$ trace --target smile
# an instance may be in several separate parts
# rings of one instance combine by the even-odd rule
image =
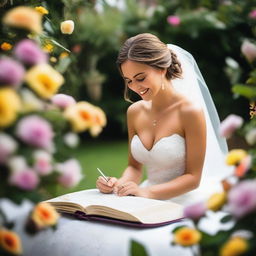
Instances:
[[[146,93],[148,93],[146,92],[150,89],[148,88],[144,90],[139,92],[141,94],[139,95],[144,95]]]

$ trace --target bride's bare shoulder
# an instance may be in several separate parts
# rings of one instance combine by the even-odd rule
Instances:
[[[136,102],[135,102],[131,105],[128,107],[127,111],[127,115],[137,115],[143,111],[146,111],[148,108],[148,104],[144,100],[140,100]]]

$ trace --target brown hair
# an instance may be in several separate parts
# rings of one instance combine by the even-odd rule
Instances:
[[[119,54],[116,62],[118,66],[120,73],[122,74],[121,68],[121,64],[122,64],[127,60],[135,61],[141,63],[145,64],[158,69],[167,69],[166,78],[169,80],[181,77],[182,73],[181,65],[177,58],[176,54],[168,48],[166,44],[162,42],[159,38],[152,34],[148,33],[142,33],[130,38],[126,40],[119,52]],[[125,85],[125,94],[124,96],[126,100],[130,101],[128,95],[128,89]]]

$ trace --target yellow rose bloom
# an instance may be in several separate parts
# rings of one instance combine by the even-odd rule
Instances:
[[[220,256],[237,256],[241,255],[248,250],[248,244],[246,240],[242,238],[238,237],[233,237],[235,238],[232,238],[224,244],[220,251]]]
[[[38,227],[42,228],[52,226],[56,224],[59,218],[59,214],[56,211],[54,207],[47,203],[42,202],[38,204],[37,204],[33,210],[31,217],[31,219],[35,222]]]
[[[42,31],[42,14],[41,14],[33,8],[24,6],[20,6],[12,9],[8,11],[5,15],[3,19],[3,23],[6,25],[12,26],[14,27],[26,29],[37,33],[41,33]]]
[[[37,6],[39,7],[35,7],[35,10],[44,15],[47,15],[49,13],[47,9],[41,6]]]
[[[1,247],[6,251],[9,253],[16,255],[20,255],[22,252],[22,248],[21,241],[18,235],[15,233],[11,231],[3,229],[1,229],[0,232],[0,247]]]
[[[243,158],[247,156],[247,152],[245,150],[241,149],[234,149],[230,151],[229,152],[226,158],[226,164],[229,165],[235,165],[239,163]]]
[[[3,51],[7,51],[12,49],[12,45],[6,42],[5,42],[1,44],[1,48]]]
[[[62,52],[59,57],[59,59],[62,59],[69,56],[70,55],[66,52]]]
[[[62,33],[65,34],[72,34],[74,29],[74,22],[71,20],[67,20],[62,22],[61,21],[60,28]]]
[[[75,104],[73,104],[67,107],[64,112],[64,116],[71,124],[73,131],[77,132],[81,132],[86,130],[89,128],[93,125],[95,121],[94,116],[95,110],[93,105],[87,102],[82,101]]]
[[[7,127],[13,123],[16,120],[18,111],[20,111],[21,107],[21,101],[16,91],[10,88],[4,88],[0,89],[0,127]]]
[[[103,127],[105,126],[107,121],[106,120],[106,116],[102,109],[98,107],[94,107],[94,119],[93,123],[91,128],[90,126],[90,134],[95,137],[96,136],[98,136],[100,132],[101,132]]]
[[[220,193],[214,193],[207,201],[207,208],[213,211],[217,211],[218,210],[223,206],[227,199],[227,197],[226,192],[222,192]]]
[[[174,237],[174,242],[177,244],[184,246],[191,246],[197,244],[201,239],[201,233],[195,229],[187,227],[182,227],[175,232]]]
[[[51,53],[53,51],[54,47],[51,43],[48,43],[44,45],[43,50],[46,52]]]
[[[29,70],[28,71],[25,76],[25,81],[27,82],[31,89],[32,89],[41,97],[45,99],[48,99],[57,92],[60,86],[64,83],[64,79],[63,76],[49,65],[47,64],[40,64],[35,66],[34,66]]]

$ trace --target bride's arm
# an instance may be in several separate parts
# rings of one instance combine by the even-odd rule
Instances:
[[[186,152],[186,168],[184,174],[168,182],[160,184],[155,185],[148,187],[148,197],[156,199],[169,199],[180,195],[190,191],[198,187],[200,183],[201,176],[203,167],[206,149],[206,123],[204,115],[203,110],[195,105],[190,105],[190,104],[182,108],[180,116],[183,125],[185,130]]]

